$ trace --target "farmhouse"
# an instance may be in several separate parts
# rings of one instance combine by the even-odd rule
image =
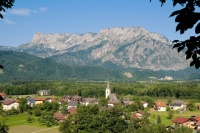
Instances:
[[[96,98],[83,98],[82,104],[87,106],[88,105],[98,104],[98,99]]]
[[[64,119],[64,115],[61,113],[54,113],[53,117],[60,122],[62,122]]]
[[[45,98],[35,98],[35,105],[45,103],[43,102],[47,99]]]
[[[51,95],[51,90],[40,90],[39,93],[40,96],[47,96]]]
[[[19,104],[16,100],[12,99],[11,100],[7,100],[2,103],[3,107],[3,110],[11,110],[13,108],[17,109],[19,105]]]
[[[155,110],[160,111],[166,111],[166,103],[162,102],[155,102],[154,107]]]
[[[77,112],[77,108],[72,108],[74,107],[70,108],[69,108],[67,112],[67,114],[76,114]]]
[[[173,120],[172,121],[174,125],[178,124],[180,126],[186,126],[193,129],[195,128],[197,120],[196,120],[192,118],[184,118],[178,117]]]
[[[78,106],[78,102],[76,101],[69,101],[68,104],[68,110],[71,108],[76,108]]]
[[[32,107],[35,105],[35,99],[33,98],[28,97],[27,99],[26,97],[27,103],[28,105]]]

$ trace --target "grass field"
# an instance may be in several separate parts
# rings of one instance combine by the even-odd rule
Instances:
[[[191,116],[198,115],[200,116],[200,110],[192,111],[188,111],[188,110],[182,113],[175,112],[174,115],[173,119],[167,119],[168,113],[168,111],[163,111],[165,112],[159,111],[149,111],[149,112],[151,115],[150,121],[153,122],[154,122],[158,119],[157,118],[159,114],[161,118],[163,124],[167,125],[167,126],[172,124],[172,120],[177,117],[181,117],[190,118]]]
[[[9,133],[59,133],[58,128],[59,127],[55,127],[47,128],[47,127],[45,128],[33,126],[25,125],[21,125],[19,126],[15,126],[11,127],[10,126]]]

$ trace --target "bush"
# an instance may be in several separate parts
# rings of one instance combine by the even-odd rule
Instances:
[[[35,117],[36,116],[40,116],[41,115],[41,111],[39,109],[35,109],[34,112]]]

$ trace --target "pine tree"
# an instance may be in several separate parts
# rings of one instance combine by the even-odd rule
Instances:
[[[157,123],[161,123],[161,118],[159,114],[157,118]]]

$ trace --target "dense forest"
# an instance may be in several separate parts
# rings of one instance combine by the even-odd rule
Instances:
[[[39,90],[45,89],[50,90],[52,91],[52,95],[58,96],[69,95],[75,95],[77,94],[82,96],[83,97],[104,97],[105,95],[106,81],[98,82],[92,82],[64,81],[60,82],[56,81],[12,81],[14,82],[4,83],[0,84],[0,92],[4,91],[3,92],[9,95],[26,95],[37,94]],[[119,98],[127,95],[131,95],[135,97],[137,96],[140,97],[165,98],[169,98],[169,97],[173,98],[184,99],[199,99],[200,95],[200,83],[198,82],[110,82],[110,87],[112,91],[112,93],[116,93]]]
[[[157,81],[158,80],[166,76],[171,76],[175,80],[188,80],[192,81],[193,80],[200,79],[200,75],[199,72],[191,68],[189,68],[179,71],[155,71],[143,69],[135,68],[134,69],[126,68],[117,69],[113,65],[112,69],[107,69],[103,67],[93,66],[72,66],[64,64],[59,63],[54,60],[46,58],[46,59],[41,58],[30,55],[25,53],[9,51],[0,51],[0,62],[2,66],[3,64],[4,69],[0,71],[0,82],[21,81],[39,81],[43,80],[44,81],[49,80],[64,81],[68,80],[81,81],[103,81],[109,78],[110,80],[115,81],[147,81],[151,80],[150,77],[154,77]],[[132,76],[126,77],[128,76],[124,74],[127,73]]]

